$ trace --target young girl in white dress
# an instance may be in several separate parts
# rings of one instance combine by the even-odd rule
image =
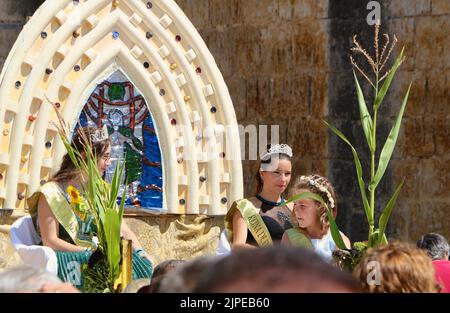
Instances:
[[[317,201],[309,199],[302,199],[295,202],[293,211],[294,219],[298,224],[297,226],[284,232],[282,239],[282,244],[293,245],[303,245],[305,236],[309,239],[313,249],[318,254],[325,260],[331,262],[333,252],[337,247],[331,235],[329,223],[325,207]],[[305,192],[310,192],[321,196],[332,212],[334,218],[336,218],[337,213],[336,198],[334,189],[329,181],[325,178],[319,175],[314,174],[307,176],[300,176],[295,182],[290,192],[291,196]],[[342,238],[348,250],[351,245],[349,239],[341,232]]]

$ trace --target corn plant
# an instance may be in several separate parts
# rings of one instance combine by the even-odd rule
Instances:
[[[370,153],[370,180],[367,184],[364,179],[363,170],[359,156],[355,148],[342,132],[327,122],[323,121],[333,132],[349,146],[353,155],[357,176],[357,180],[361,195],[364,210],[369,225],[368,242],[358,242],[353,245],[353,249],[346,249],[337,225],[328,207],[321,197],[315,194],[303,193],[290,198],[287,202],[291,202],[306,198],[318,201],[325,207],[330,224],[331,234],[339,250],[335,257],[346,263],[342,266],[350,270],[358,263],[359,259],[366,249],[387,243],[385,231],[395,203],[404,183],[404,180],[400,183],[382,211],[376,226],[375,221],[375,207],[376,203],[375,194],[377,188],[386,171],[395,148],[403,117],[411,88],[410,84],[402,102],[401,107],[379,156],[377,148],[377,121],[379,110],[395,76],[397,70],[405,59],[403,48],[390,70],[385,68],[397,41],[395,34],[391,44],[389,35],[384,34],[384,43],[380,53],[379,44],[379,37],[380,23],[376,22],[375,29],[374,49],[375,53],[374,58],[363,48],[357,40],[357,36],[352,37],[354,46],[350,50],[355,54],[359,54],[364,57],[373,73],[372,80],[355,60],[352,54],[350,57],[351,63],[354,68],[353,72],[362,128]],[[370,112],[363,92],[356,74],[355,69],[370,85],[373,92],[372,107]]]
[[[356,169],[358,183],[361,194],[362,202],[369,226],[367,248],[387,243],[385,232],[393,208],[403,185],[404,180],[399,184],[392,196],[382,211],[376,226],[375,223],[375,207],[376,203],[375,194],[377,188],[386,171],[395,148],[401,126],[402,120],[411,88],[410,84],[402,102],[401,107],[390,132],[379,155],[377,155],[377,121],[379,110],[390,87],[397,70],[405,59],[403,48],[393,65],[390,69],[385,69],[386,65],[397,42],[395,34],[390,46],[390,38],[388,34],[384,34],[384,45],[379,53],[379,37],[380,23],[376,22],[375,29],[374,47],[375,53],[374,58],[363,48],[357,40],[356,34],[353,38],[354,47],[350,48],[353,53],[363,55],[372,70],[374,76],[371,80],[351,54],[350,59],[353,66],[366,80],[373,89],[372,114],[369,110],[355,71],[353,70],[362,128],[370,153],[370,181],[366,184],[360,159],[356,150],[347,138],[338,129],[326,122],[324,123],[351,148]]]

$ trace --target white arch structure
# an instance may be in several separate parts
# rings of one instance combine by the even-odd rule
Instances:
[[[6,61],[0,80],[0,207],[14,209],[14,216],[22,216],[26,210],[26,198],[36,191],[58,166],[65,150],[51,122],[57,119],[51,103],[58,105],[64,118],[74,125],[87,99],[101,77],[115,70],[121,70],[142,93],[153,116],[162,154],[164,207],[163,213],[224,215],[233,201],[243,196],[242,172],[238,129],[233,105],[223,78],[212,56],[195,28],[173,0],[47,0],[38,10],[25,26]],[[170,122],[177,120],[177,127]],[[159,93],[162,88],[166,94]]]

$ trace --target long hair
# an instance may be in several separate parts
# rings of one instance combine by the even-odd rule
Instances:
[[[63,157],[63,159],[60,168],[57,173],[53,175],[50,181],[57,182],[66,182],[71,180],[75,178],[80,174],[74,163],[72,161],[68,153]],[[77,129],[72,139],[71,146],[80,152],[82,158],[86,161],[85,157],[84,148],[83,134],[89,138],[91,138],[91,136],[96,130],[96,128],[92,126],[85,126]],[[111,143],[110,139],[109,139],[94,143],[90,142],[93,153],[100,159],[104,154],[107,150]]]
[[[337,203],[336,194],[334,189],[330,181],[326,178],[320,175],[316,174],[311,175],[298,177],[289,192],[290,196],[294,196],[296,194],[301,190],[307,190],[322,197],[322,198],[326,203],[331,211],[334,219],[337,215]],[[321,225],[321,231],[322,235],[326,234],[330,226],[329,220],[326,212],[326,208],[319,202],[315,201],[319,208],[317,214],[319,220]],[[294,211],[292,215],[295,215]],[[296,221],[296,217],[294,220]]]
[[[279,154],[275,154],[270,157],[266,159],[258,161],[258,165],[257,170],[255,174],[255,179],[257,183],[255,194],[258,194],[262,192],[263,186],[263,182],[261,178],[260,171],[262,163],[263,164],[270,164],[272,160],[272,158],[278,158],[278,160],[287,160],[291,162],[291,156],[290,158],[287,154],[281,153]],[[271,146],[271,145],[267,145],[267,153]]]

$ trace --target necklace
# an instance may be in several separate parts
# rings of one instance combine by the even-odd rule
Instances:
[[[281,205],[284,201],[284,200],[282,197],[280,202],[276,202],[270,201],[264,198],[259,194],[256,194],[256,198],[262,202],[262,203],[267,205],[270,206],[275,207]]]

